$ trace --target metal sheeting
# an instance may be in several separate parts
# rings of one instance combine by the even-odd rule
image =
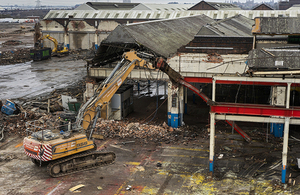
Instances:
[[[134,39],[136,44],[138,44],[151,50],[157,54],[161,56],[168,57],[175,53],[179,47],[186,44],[193,39],[194,36],[199,30],[205,24],[213,22],[214,20],[204,15],[199,15],[201,16],[187,17],[177,19],[146,22],[134,24],[119,26],[109,35],[107,39],[102,42],[104,44],[113,44],[123,42],[130,42]]]
[[[279,35],[300,34],[300,18],[298,17],[293,18],[281,17],[276,18],[270,17],[258,17],[260,18],[255,18],[255,25],[253,28],[252,32],[253,34],[262,35]]]
[[[241,15],[236,15],[236,16],[229,18],[203,26],[197,34],[197,36],[208,36],[237,37],[252,37],[252,33],[251,32],[253,24],[254,26],[254,21]]]
[[[249,58],[248,63],[249,67],[259,69],[263,68],[270,69],[300,69],[300,63],[299,65],[300,57],[300,51],[298,48],[292,49],[293,48],[289,49],[255,49],[250,51],[249,54]]]
[[[240,14],[253,20],[256,17],[280,17],[284,16],[289,17],[297,17],[300,13],[300,9],[291,11],[285,10],[210,10],[178,11],[164,11],[130,10],[70,10],[50,10],[43,19],[58,19],[69,18],[69,16],[73,16],[74,19],[126,19],[124,20],[131,19],[170,19],[175,18],[192,16],[204,14],[209,17],[216,19],[223,19],[234,16]]]

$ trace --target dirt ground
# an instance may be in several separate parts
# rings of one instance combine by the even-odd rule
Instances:
[[[34,97],[20,96],[15,98],[26,111],[26,116],[22,113],[15,116],[7,116],[0,112],[0,130],[4,129],[4,135],[0,134],[0,194],[92,194],[211,194],[300,194],[300,172],[296,165],[295,160],[299,152],[298,148],[300,135],[296,129],[291,129],[289,142],[287,184],[281,184],[281,174],[282,138],[277,138],[269,134],[269,126],[265,124],[259,124],[237,123],[252,139],[251,143],[246,142],[240,135],[235,132],[233,134],[230,126],[220,120],[216,122],[215,164],[213,173],[209,172],[209,108],[198,96],[194,99],[192,95],[188,96],[187,112],[183,117],[185,125],[174,129],[166,126],[167,118],[167,101],[161,98],[138,95],[134,97],[134,112],[121,121],[105,121],[99,120],[96,131],[105,132],[105,140],[94,140],[99,151],[113,151],[117,157],[114,164],[107,166],[58,178],[53,178],[48,175],[45,167],[37,167],[24,153],[22,141],[26,133],[26,123],[37,119],[41,124],[45,121],[50,121],[54,127],[59,121],[60,111],[54,110],[51,114],[47,114],[45,104],[49,98],[59,103],[61,94],[82,95],[84,87],[84,67],[79,68],[78,75],[83,78],[64,86],[56,86],[62,77],[70,78],[75,76],[65,75],[59,67],[66,67],[68,60],[59,60],[52,61],[57,67],[48,66],[49,70],[44,70],[43,66],[28,65],[29,70],[37,73],[31,77],[36,79],[41,72],[49,76],[48,92],[42,96],[39,93]],[[19,34],[13,35],[12,39],[20,40],[25,43],[31,31],[18,38]],[[82,183],[83,187],[74,192],[70,192],[69,189]],[[74,64],[68,64],[70,74],[74,73],[76,68]],[[23,81],[15,82],[21,84],[25,92],[28,87]],[[12,48],[1,45],[1,51],[8,51]],[[11,88],[11,92],[18,93],[18,88]],[[14,24],[11,29],[18,30],[19,26]],[[135,129],[127,128],[134,123]],[[2,85],[2,95],[6,90]],[[4,66],[4,70],[13,65]],[[7,42],[11,38],[5,37]],[[50,73],[54,73],[52,79]],[[6,79],[11,75],[7,74]],[[158,105],[159,109],[155,112]]]

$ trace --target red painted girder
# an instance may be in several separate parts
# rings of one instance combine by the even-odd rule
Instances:
[[[252,141],[251,140],[251,138],[238,126],[235,122],[234,124],[234,129],[248,142]],[[224,120],[232,127],[233,125],[233,121]]]
[[[211,112],[213,112],[221,114],[232,114],[245,115],[266,116],[275,116],[288,117],[292,117],[299,118],[300,116],[300,107],[295,107],[288,109],[280,107],[277,107],[265,105],[245,104],[219,104],[215,105],[211,105]]]
[[[232,81],[220,80],[216,80],[216,83],[219,84],[234,84],[251,85],[258,85],[275,86],[284,86],[288,85],[286,83],[270,82],[261,82],[243,81]],[[188,82],[199,83],[212,83],[212,78],[196,77],[185,77],[184,80]],[[295,83],[291,85],[292,87],[299,86],[300,86],[300,85]]]

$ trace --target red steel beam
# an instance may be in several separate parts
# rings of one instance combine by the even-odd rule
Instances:
[[[262,105],[236,104],[219,104],[215,105],[211,105],[211,112],[213,112],[223,114],[230,114],[245,115],[266,116],[275,116],[288,117],[292,117],[299,118],[300,116],[300,109],[299,107],[295,107],[288,109],[279,107],[275,107],[266,105]]]
[[[270,82],[261,82],[243,81],[232,81],[220,80],[216,80],[216,83],[219,84],[234,84],[251,85],[257,85],[274,86],[287,86],[287,84],[286,83]],[[212,83],[212,78],[198,77],[185,77],[184,80],[190,83],[190,82],[195,83]],[[300,84],[294,83],[290,86],[295,87],[299,87],[300,85]]]
[[[238,125],[232,121],[224,120],[232,127],[234,123],[234,129],[248,142],[252,141],[251,140],[251,139]]]

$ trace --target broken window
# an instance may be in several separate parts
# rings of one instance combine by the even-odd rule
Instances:
[[[110,14],[111,13],[107,13],[105,17],[106,18],[108,18]]]
[[[46,18],[51,18],[53,14],[54,13],[50,13],[48,17]]]
[[[228,18],[228,14],[224,14],[224,17],[225,19]]]
[[[74,13],[73,16],[74,19],[75,17],[77,14],[78,13]]]
[[[151,14],[149,12],[146,17],[148,19],[149,19]]]
[[[96,18],[97,14],[98,13],[95,13],[92,18]]]
[[[166,16],[166,18],[169,18],[170,17],[170,13],[169,12]]]
[[[118,18],[119,14],[120,13],[116,13],[114,18]]]
[[[137,16],[137,20],[138,19],[141,17],[141,13],[140,12]]]
[[[176,18],[180,17],[180,13],[177,13]]]
[[[87,18],[87,17],[89,14],[90,13],[86,13],[83,17],[83,18]]]
[[[59,14],[60,13],[56,13],[54,17],[54,18],[58,18],[57,17]]]
[[[160,16],[160,14],[158,14],[157,13],[156,18],[159,18]]]
[[[127,12],[124,17],[125,18],[127,18],[129,14]]]
[[[66,18],[68,14],[69,13],[65,13],[63,16],[63,18]]]

